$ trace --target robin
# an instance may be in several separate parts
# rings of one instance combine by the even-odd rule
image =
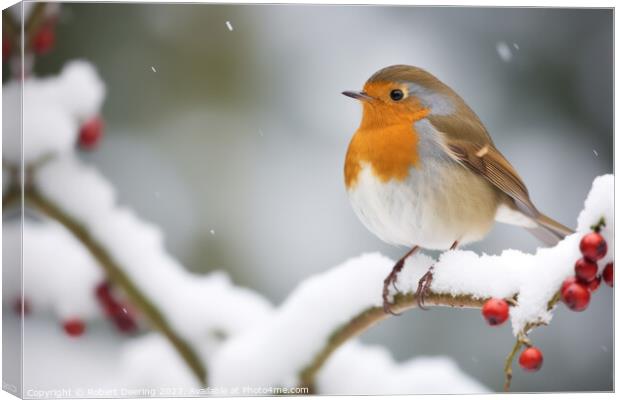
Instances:
[[[354,211],[366,227],[383,241],[395,245],[407,246],[410,250],[398,261],[384,281],[383,294],[383,307],[386,313],[392,313],[388,299],[390,285],[394,285],[407,257],[422,249],[445,250],[483,239],[496,221],[523,227],[548,244],[555,244],[573,231],[543,214],[532,203],[527,188],[514,168],[495,146],[488,132],[478,117],[457,93],[425,70],[408,65],[395,65],[380,70],[370,77],[361,92],[345,91],[344,95],[362,101],[363,114],[360,126],[351,139],[346,156],[344,170],[345,185]],[[419,280],[416,296],[419,307],[424,308],[424,298],[432,282],[434,265]]]

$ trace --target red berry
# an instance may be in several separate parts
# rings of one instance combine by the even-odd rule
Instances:
[[[128,311],[126,307],[121,307],[121,311],[114,315],[113,320],[115,324],[119,331],[126,333],[131,333],[137,329],[137,325],[132,315]]]
[[[615,263],[611,262],[604,267],[602,274],[603,279],[608,286],[613,287],[614,264]]]
[[[577,278],[574,276],[570,276],[564,280],[560,289],[560,293],[564,292],[565,289],[571,284],[578,282]]]
[[[106,304],[114,300],[113,299],[110,289],[110,284],[106,281],[105,281],[101,283],[95,288],[95,293],[97,298],[102,304]]]
[[[22,308],[24,316],[28,315],[31,311],[30,304],[27,299],[23,298],[16,298],[13,305],[14,312],[20,316],[22,315]]]
[[[599,288],[601,281],[601,275],[597,275],[595,279],[594,279],[588,283],[587,282],[588,289],[591,291],[589,292],[594,292]]]
[[[122,305],[115,300],[116,299],[110,299],[112,300],[108,302],[104,304],[103,303],[105,313],[107,316],[112,318],[119,314],[123,312],[122,309]]]
[[[607,251],[607,244],[603,236],[596,232],[590,232],[583,237],[580,243],[580,250],[583,256],[593,261],[597,261],[601,259],[606,255]]]
[[[96,147],[100,140],[103,135],[103,121],[100,117],[95,117],[90,120],[84,123],[80,129],[79,138],[79,144],[83,149],[90,150]]]
[[[130,318],[126,318],[122,317],[124,318],[115,318],[114,321],[118,330],[124,333],[132,333],[136,331],[137,330],[137,326],[134,320]]]
[[[595,278],[598,271],[598,267],[596,263],[587,258],[581,257],[575,264],[575,274],[580,281],[586,282],[590,282]]]
[[[505,300],[497,298],[492,298],[485,302],[482,308],[482,314],[485,319],[490,326],[494,326],[499,325],[506,321],[509,315],[509,305]]]
[[[3,38],[3,51],[2,55],[4,63],[7,60],[11,53],[11,41],[8,37],[4,37],[6,38]]]
[[[53,48],[55,41],[55,33],[53,24],[48,23],[42,26],[36,34],[33,41],[33,47],[34,51],[38,54],[44,54],[48,52]]]
[[[82,320],[77,318],[67,320],[63,323],[63,327],[65,331],[69,336],[76,337],[80,336],[84,333],[85,329],[85,324]]]
[[[536,347],[529,347],[522,352],[519,358],[519,363],[522,369],[526,370],[524,371],[534,372],[540,369],[542,365],[543,361],[543,355],[541,351]]]
[[[589,304],[590,298],[590,292],[587,286],[579,282],[574,282],[576,283],[571,283],[565,286],[561,293],[561,297],[562,301],[566,304],[568,308],[574,311],[582,311],[586,309]]]

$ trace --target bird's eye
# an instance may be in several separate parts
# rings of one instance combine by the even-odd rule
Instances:
[[[403,99],[404,98],[404,94],[402,90],[398,89],[395,89],[390,92],[390,98],[394,101],[399,101]]]

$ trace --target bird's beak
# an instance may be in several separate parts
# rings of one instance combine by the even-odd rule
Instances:
[[[343,91],[342,94],[349,97],[359,100],[364,101],[368,101],[372,99],[373,98],[364,92],[352,91]]]

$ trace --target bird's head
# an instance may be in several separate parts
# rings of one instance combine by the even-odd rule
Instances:
[[[363,91],[344,91],[344,95],[362,101],[364,113],[361,126],[369,127],[402,123],[411,123],[430,116],[447,116],[455,113],[463,102],[457,94],[431,74],[420,68],[404,65],[394,65],[380,70],[370,77],[364,86]]]

